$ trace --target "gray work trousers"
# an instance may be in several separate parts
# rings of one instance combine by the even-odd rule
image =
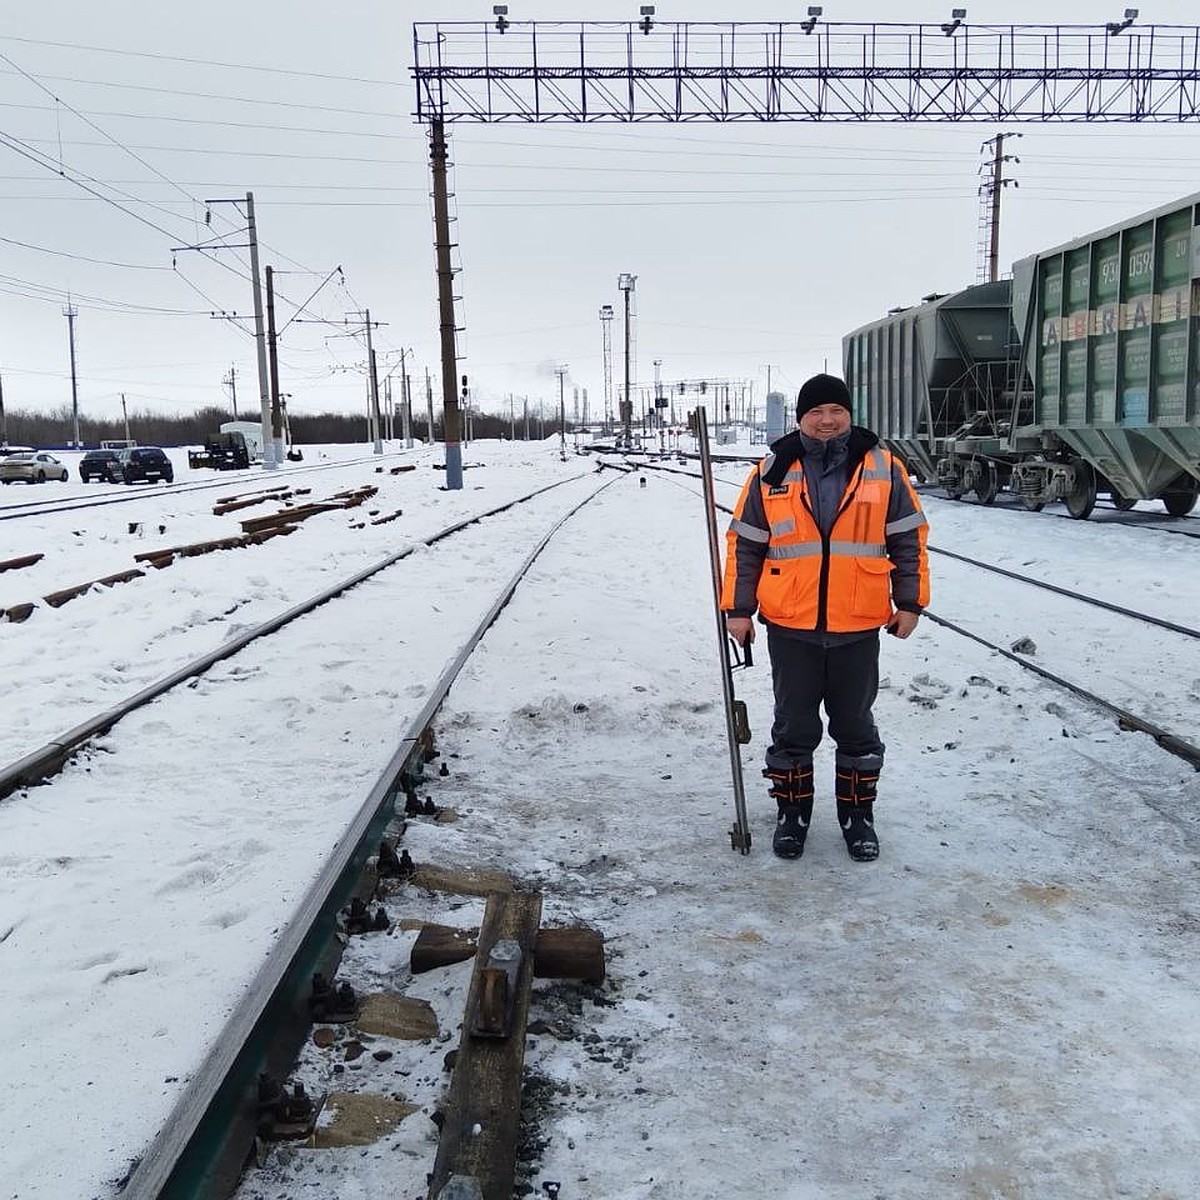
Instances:
[[[775,702],[771,741],[766,754],[767,767],[785,769],[810,764],[823,735],[822,704],[828,719],[829,732],[837,747],[837,761],[848,765],[879,766],[885,750],[871,712],[878,690],[879,633],[830,645],[788,636],[768,626],[768,650],[771,661]]]

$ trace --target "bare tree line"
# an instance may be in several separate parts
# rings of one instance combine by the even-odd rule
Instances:
[[[103,441],[130,438],[141,444],[169,447],[202,446],[207,435],[216,432],[222,424],[233,419],[230,410],[213,406],[200,409],[189,415],[131,411],[127,428],[122,418],[99,419],[79,416],[80,441],[84,447],[96,447]],[[10,410],[4,413],[3,441],[11,445],[27,445],[46,449],[69,448],[73,440],[73,419],[71,407],[66,405],[51,413]],[[356,443],[373,441],[366,417],[335,412],[311,415],[291,414],[289,418],[293,442],[300,445]],[[471,418],[471,434],[478,439],[508,438],[513,429],[507,417],[475,412]],[[420,441],[428,440],[428,418],[414,411],[411,436]],[[530,421],[530,437],[557,435],[558,423]],[[520,418],[513,423],[517,439],[524,437],[524,424]],[[442,421],[435,415],[434,439],[442,438]],[[400,423],[397,417],[393,434],[400,437]]]

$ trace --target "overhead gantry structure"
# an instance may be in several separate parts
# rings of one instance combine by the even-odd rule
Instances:
[[[973,25],[960,8],[943,24],[825,22],[815,6],[803,22],[656,22],[653,6],[643,6],[639,22],[521,22],[508,20],[506,6],[497,5],[493,22],[416,23],[413,32],[416,120],[429,125],[434,191],[447,449],[447,486],[460,487],[453,277],[448,212],[446,128],[457,123],[640,123],[905,122],[1184,123],[1200,121],[1200,26],[1137,25],[1137,9],[1126,9],[1124,19],[1096,25]]]

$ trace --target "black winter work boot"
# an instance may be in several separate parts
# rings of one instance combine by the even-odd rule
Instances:
[[[772,782],[768,793],[778,802],[777,826],[773,836],[773,852],[781,858],[794,859],[802,855],[814,802],[814,777],[812,764],[807,764],[789,769],[765,768],[762,774]]]
[[[863,862],[878,859],[879,845],[873,822],[873,807],[882,760],[877,754],[853,759],[838,759],[836,766],[836,781],[837,815],[850,856],[853,860]]]

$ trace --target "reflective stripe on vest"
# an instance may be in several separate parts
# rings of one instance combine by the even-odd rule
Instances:
[[[879,558],[886,557],[886,546],[873,543],[859,543],[843,541],[830,541],[830,555],[836,555],[861,558]],[[770,546],[767,552],[767,559],[790,559],[822,555],[822,546],[820,542],[804,542],[780,546]]]
[[[771,536],[770,532],[737,519],[732,519],[729,526],[729,531],[750,541],[761,543],[768,543]]]
[[[916,512],[888,524],[885,528],[885,534],[889,536],[919,528],[927,524],[924,514],[920,512]]]

